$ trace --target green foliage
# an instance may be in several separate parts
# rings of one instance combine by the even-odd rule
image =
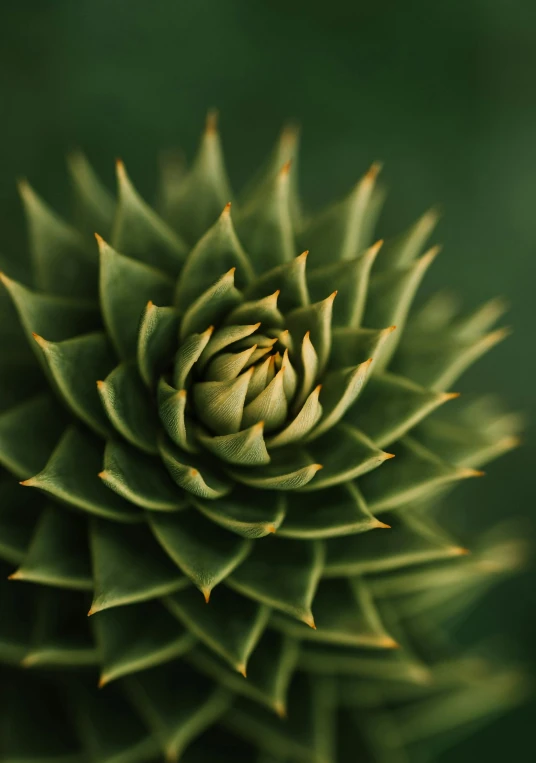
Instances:
[[[285,129],[272,158],[233,207],[214,115],[210,116],[191,172],[162,185],[163,220],[138,194],[120,162],[117,169],[118,199],[116,204],[80,154],[71,158],[78,227],[62,222],[25,183],[21,190],[28,220],[33,268],[27,286],[3,275],[2,330],[7,337],[2,356],[0,431],[0,555],[5,579],[0,582],[0,702],[7,704],[0,756],[5,761],[74,761],[223,760],[229,743],[239,759],[280,762],[345,763],[356,760],[400,763],[418,758],[420,741],[483,720],[523,696],[524,683],[516,671],[474,658],[454,658],[445,625],[498,577],[517,568],[523,546],[515,539],[486,537],[472,556],[436,522],[439,503],[459,481],[480,475],[480,465],[515,446],[518,420],[479,401],[463,407],[448,390],[465,368],[504,335],[490,330],[502,311],[496,302],[465,318],[444,310],[438,300],[412,313],[414,294],[438,250],[423,252],[437,216],[432,211],[392,242],[370,241],[382,194],[375,164],[345,199],[312,218],[303,217],[296,193],[296,131]],[[30,713],[21,709],[26,697],[39,702]],[[447,403],[453,409],[446,418],[433,412]],[[89,234],[96,225],[98,248]]]

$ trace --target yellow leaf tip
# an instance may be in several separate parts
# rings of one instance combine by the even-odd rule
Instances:
[[[219,110],[213,108],[208,111],[206,118],[205,127],[205,133],[208,135],[217,133],[218,129]]]
[[[23,578],[23,575],[19,569],[8,575],[8,580],[19,580]]]
[[[388,460],[396,457],[396,455],[392,453],[383,452],[383,460]]]
[[[287,716],[287,712],[286,707],[283,702],[279,701],[274,703],[274,709],[275,713],[280,717],[278,718],[285,719]]]
[[[237,672],[238,672],[245,678],[247,678],[247,672],[246,665],[244,664],[240,664],[236,666]]]
[[[288,160],[282,167],[280,171],[280,175],[283,177],[288,176],[288,173],[289,175],[292,164],[292,160]]]
[[[318,630],[313,616],[312,613],[306,615],[302,618],[304,623],[314,630]]]
[[[206,605],[210,602],[211,592],[211,590],[213,589],[207,588],[202,588],[201,591],[204,597]]]
[[[101,676],[98,682],[98,688],[100,689],[104,687],[108,682],[109,679],[105,676]]]
[[[389,636],[385,636],[379,641],[379,645],[384,648],[389,649],[400,649],[400,644],[396,640]]]
[[[464,547],[455,546],[451,548],[451,552],[453,556],[466,556],[470,554],[470,550]]]

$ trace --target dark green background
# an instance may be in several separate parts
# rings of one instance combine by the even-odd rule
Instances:
[[[149,196],[154,192],[157,152],[178,144],[192,153],[208,106],[220,107],[222,132],[232,179],[237,187],[264,156],[283,121],[292,116],[303,124],[302,191],[311,206],[344,192],[375,158],[385,162],[384,178],[391,190],[381,227],[382,234],[404,226],[432,203],[441,202],[446,213],[437,235],[446,248],[426,280],[426,290],[445,285],[462,293],[469,308],[500,292],[513,304],[509,318],[515,334],[465,377],[461,389],[495,390],[535,421],[533,312],[536,268],[536,3],[532,0],[450,0],[446,2],[399,0],[306,2],[297,0],[40,0],[13,3],[4,0],[0,12],[0,248],[11,253],[23,247],[22,221],[13,181],[22,174],[61,209],[68,205],[63,160],[67,148],[79,144],[111,183],[113,159],[120,154],[139,188]],[[506,516],[526,516],[529,529],[534,517],[534,445],[529,435],[523,448],[493,465],[488,476],[456,493],[459,508],[475,528]],[[474,639],[491,631],[508,636],[512,653],[529,663],[536,638],[535,578],[530,572],[502,584],[473,612],[464,631]],[[525,763],[536,760],[533,705],[528,705],[504,717],[446,756],[446,760]]]

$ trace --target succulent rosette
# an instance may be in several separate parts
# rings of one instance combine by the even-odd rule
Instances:
[[[461,480],[478,475],[481,464],[515,446],[519,420],[485,400],[460,406],[451,388],[463,371],[506,333],[492,328],[504,310],[497,300],[466,316],[441,294],[408,318],[415,293],[438,248],[423,252],[438,216],[431,210],[397,240],[373,243],[372,233],[382,198],[374,164],[346,198],[313,217],[302,214],[296,191],[295,130],[285,129],[270,161],[233,205],[215,122],[211,115],[192,169],[184,173],[170,160],[163,168],[157,213],[142,200],[119,161],[117,203],[78,154],[69,163],[76,203],[76,225],[65,223],[24,183],[20,186],[29,226],[31,260],[8,258],[1,297],[0,551],[7,580],[1,583],[0,656],[6,703],[2,760],[126,762],[159,759],[303,762],[404,761],[421,739],[482,718],[514,701],[523,692],[518,673],[471,656],[453,657],[440,627],[497,576],[518,566],[519,543],[500,534],[485,539],[471,555],[437,523],[437,502]],[[446,404],[454,410],[431,416]]]

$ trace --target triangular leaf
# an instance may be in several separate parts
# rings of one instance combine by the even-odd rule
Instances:
[[[231,491],[233,485],[217,474],[211,466],[206,464],[206,459],[197,458],[191,454],[181,450],[167,439],[161,437],[160,444],[160,454],[165,465],[174,481],[183,489],[197,497],[213,500],[223,497]]]
[[[233,532],[243,537],[250,538],[259,538],[277,531],[285,515],[286,505],[284,494],[252,490],[238,486],[233,491],[231,495],[220,499],[216,502],[194,499],[195,506],[212,521]]]
[[[158,307],[149,301],[142,318],[138,333],[137,356],[137,362],[140,375],[145,384],[150,387],[154,385],[159,376],[169,365],[177,344],[179,319],[176,310],[171,307]]]

